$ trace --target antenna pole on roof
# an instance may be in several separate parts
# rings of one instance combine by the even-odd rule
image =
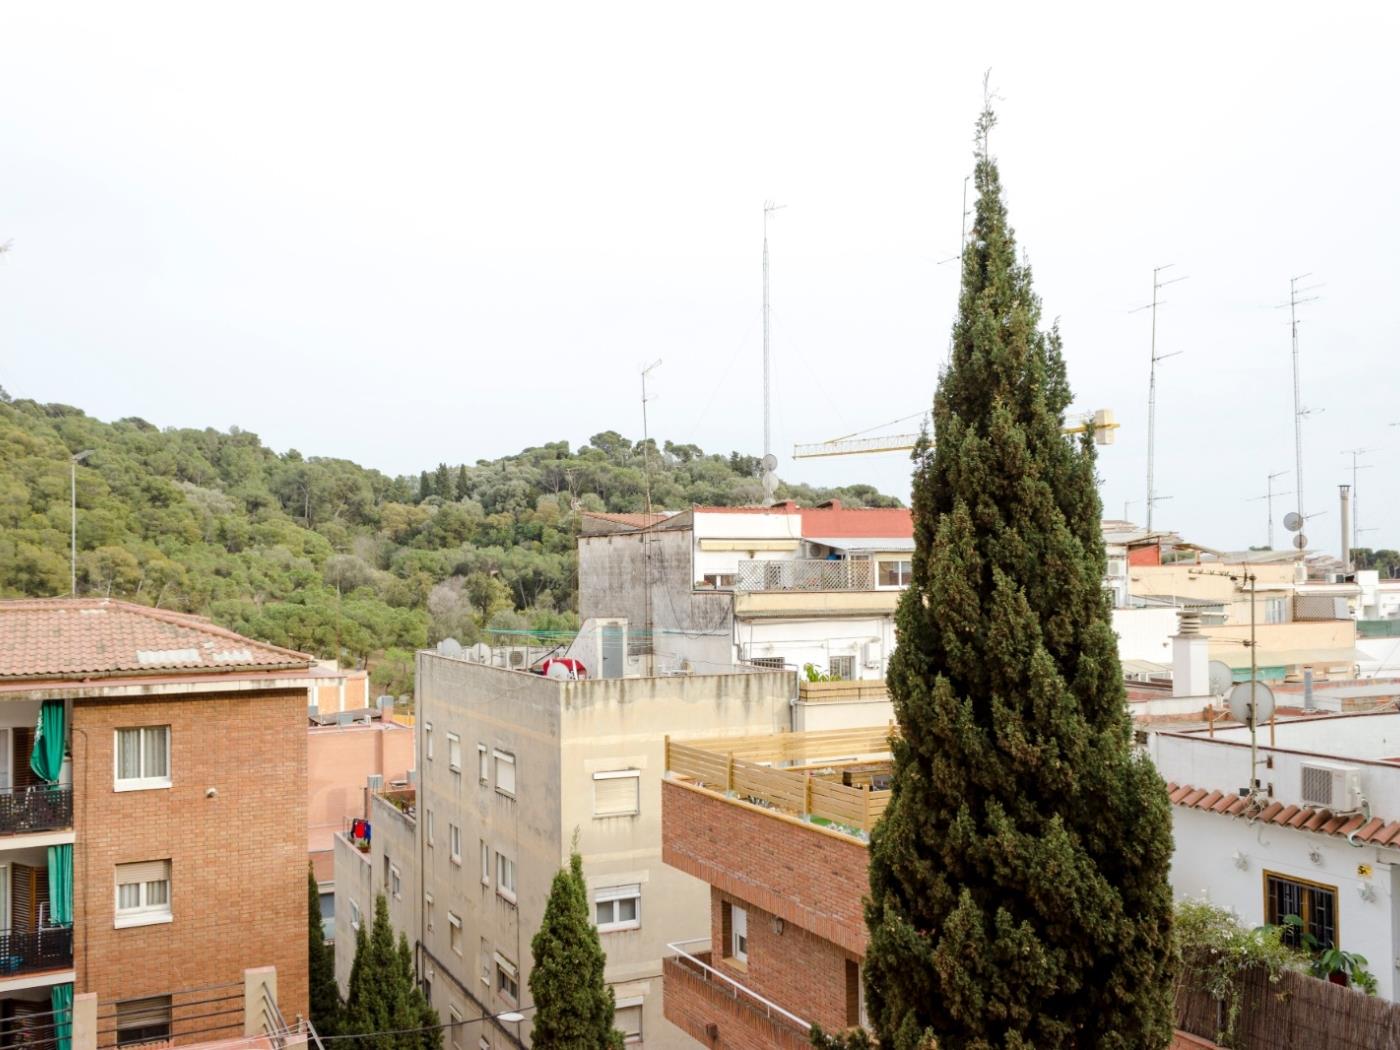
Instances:
[[[1163,281],[1160,277],[1165,270],[1172,268],[1175,264],[1166,264],[1153,269],[1153,294],[1151,302],[1130,312],[1151,309],[1151,341],[1147,441],[1146,527],[1149,532],[1153,529],[1153,513],[1155,504],[1160,498],[1156,496],[1154,468],[1155,445],[1156,385],[1156,368],[1159,361],[1179,355],[1181,351],[1160,355],[1156,348],[1156,320],[1158,307],[1165,304],[1160,298],[1160,292],[1165,286],[1185,280],[1186,275]]]
[[[1299,287],[1299,283],[1312,275],[1303,274],[1290,278],[1290,296],[1287,305],[1290,311],[1291,348],[1292,360],[1295,445],[1295,489],[1297,514],[1305,521],[1307,517],[1304,507],[1303,443],[1302,424],[1305,417],[1310,414],[1310,410],[1304,407],[1301,400],[1300,361],[1298,331],[1297,306],[1315,301],[1320,297],[1304,295],[1322,286]]]
[[[650,480],[649,452],[650,448],[647,407],[648,401],[655,398],[649,397],[647,382],[649,374],[663,363],[660,358],[641,370],[641,382],[642,390],[641,403],[643,423],[644,482],[646,503],[646,511],[650,515],[653,509],[651,497]]]
[[[763,251],[762,258],[763,280],[762,292],[763,346],[763,482],[766,505],[772,505],[776,482],[774,471],[776,464],[772,451],[771,432],[771,354],[770,331],[770,271],[768,237],[768,220],[771,213],[784,207],[768,199],[763,206],[764,218]]]

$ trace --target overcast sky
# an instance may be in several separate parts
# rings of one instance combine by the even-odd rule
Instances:
[[[716,451],[761,451],[761,207],[766,197],[787,205],[771,222],[775,441],[782,477],[821,484],[867,481],[907,498],[909,465],[902,455],[792,462],[791,445],[861,430],[927,408],[945,351],[956,291],[959,215],[985,68],[1001,100],[994,139],[1012,219],[1049,317],[1059,317],[1078,405],[1113,408],[1123,427],[1100,461],[1106,514],[1144,518],[1149,319],[1153,265],[1176,263],[1158,323],[1159,384],[1157,523],[1220,548],[1265,542],[1264,477],[1294,467],[1287,279],[1311,270],[1321,299],[1303,308],[1302,347],[1306,490],[1314,547],[1337,548],[1337,483],[1350,479],[1344,448],[1377,446],[1359,480],[1363,544],[1400,546],[1400,399],[1396,301],[1400,74],[1395,5],[1113,4],[1066,18],[1063,5],[666,5],[52,4],[30,0],[0,7],[0,242],[0,381],[13,395],[72,403],[105,420],[135,414],[163,426],[242,426],[271,444],[406,473],[612,429],[640,436],[639,368],[655,359],[652,434]]]

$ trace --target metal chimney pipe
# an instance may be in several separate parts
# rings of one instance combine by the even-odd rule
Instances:
[[[1341,560],[1346,571],[1351,571],[1351,533],[1352,527],[1351,486],[1343,483],[1340,487],[1341,548]]]

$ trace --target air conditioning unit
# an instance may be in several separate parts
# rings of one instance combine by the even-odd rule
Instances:
[[[1304,804],[1328,809],[1335,813],[1347,813],[1361,810],[1362,798],[1359,767],[1332,762],[1314,761],[1303,763],[1301,771],[1301,797]]]
[[[372,792],[377,792],[383,789],[383,774],[369,774],[367,777],[367,787]]]
[[[869,639],[861,645],[861,662],[866,669],[879,669],[881,665],[881,652],[879,639]]]
[[[1308,581],[1308,572],[1307,565],[1301,560],[1294,563],[1294,580],[1295,584],[1306,584]]]

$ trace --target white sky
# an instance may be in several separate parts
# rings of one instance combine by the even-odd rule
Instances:
[[[639,368],[657,357],[652,433],[719,451],[761,451],[760,205],[769,196],[788,206],[772,221],[775,444],[784,477],[816,483],[867,481],[907,497],[909,463],[900,455],[792,463],[790,445],[858,430],[926,408],[945,349],[956,293],[957,218],[986,67],[1002,100],[994,141],[1018,238],[1033,262],[1047,317],[1060,317],[1079,405],[1114,408],[1124,428],[1101,459],[1106,513],[1143,519],[1148,341],[1152,266],[1173,261],[1189,280],[1168,289],[1159,321],[1160,383],[1157,523],[1222,548],[1265,541],[1264,475],[1293,468],[1290,350],[1284,302],[1290,275],[1311,270],[1324,285],[1302,328],[1304,403],[1323,411],[1305,423],[1307,493],[1314,547],[1337,548],[1336,484],[1349,478],[1342,448],[1380,446],[1359,478],[1363,544],[1400,546],[1400,496],[1392,482],[1400,443],[1395,302],[1400,17],[1394,5],[1112,4],[1066,17],[1063,5],[667,5],[53,4],[31,0],[0,7],[0,239],[14,242],[0,264],[0,381],[13,395],[73,403],[104,419],[136,414],[163,426],[243,426],[270,443],[404,473],[610,429],[640,435]]]

